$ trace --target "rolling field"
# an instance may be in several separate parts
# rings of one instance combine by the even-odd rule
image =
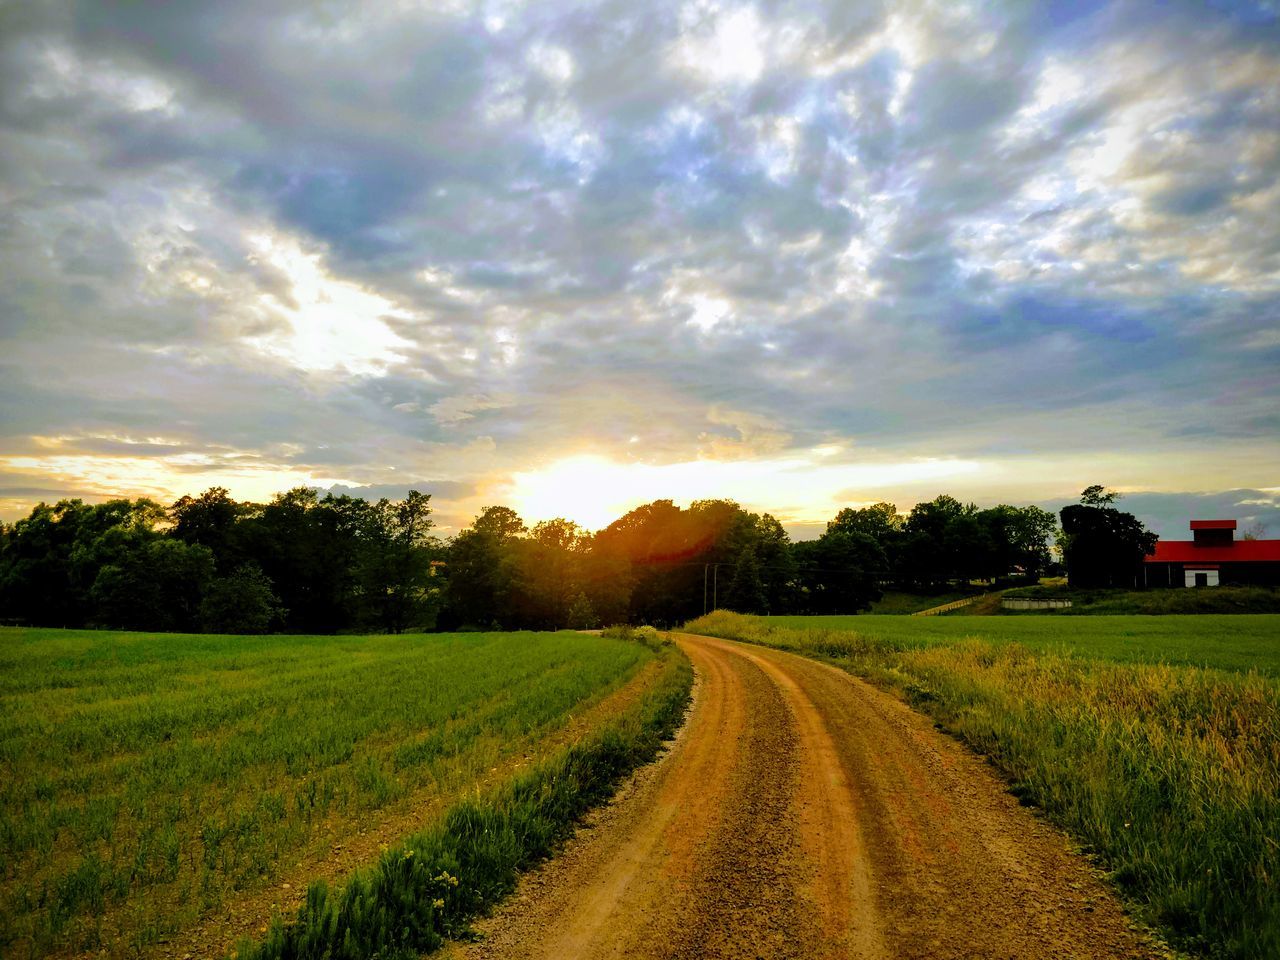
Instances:
[[[760,618],[771,626],[803,630],[850,631],[903,649],[951,643],[971,636],[995,643],[1015,643],[1034,651],[1121,662],[1199,666],[1280,676],[1280,616],[1264,614],[1187,615],[1175,617],[1104,616],[1076,617],[1030,616],[978,617],[961,614],[916,618],[871,615],[791,617],[783,616]]]
[[[1280,616],[1031,618],[747,617],[719,611],[685,626],[690,632],[757,643],[832,661],[853,673],[901,692],[912,704],[991,759],[1023,799],[1041,807],[1105,864],[1140,916],[1160,926],[1178,945],[1213,957],[1264,958],[1280,956],[1280,851],[1275,834],[1280,818],[1280,681],[1277,677]]]
[[[570,742],[672,679],[667,657],[642,644],[571,633],[431,635],[384,637],[233,637],[7,629],[0,631],[0,947],[5,955],[65,955],[86,950],[130,957],[177,932],[218,917],[206,943],[261,932],[275,907],[290,912],[317,876],[337,879],[425,824],[464,793],[490,788]],[[631,678],[642,686],[617,712],[604,709],[632,691]]]

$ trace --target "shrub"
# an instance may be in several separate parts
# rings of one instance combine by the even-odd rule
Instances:
[[[584,593],[580,591],[573,600],[568,611],[567,618],[569,628],[577,630],[593,629],[599,626],[600,622],[599,618],[596,614],[593,606]]]
[[[253,565],[247,565],[239,568],[229,576],[213,580],[200,606],[200,619],[202,628],[205,632],[231,634],[262,634],[284,619],[285,613],[273,590],[271,582],[259,568]]]

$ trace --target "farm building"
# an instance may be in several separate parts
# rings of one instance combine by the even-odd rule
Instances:
[[[1189,525],[1194,538],[1189,541],[1158,541],[1154,552],[1144,559],[1143,583],[1148,586],[1215,586],[1223,584],[1280,585],[1280,540],[1235,540],[1237,520],[1226,520],[1192,520]]]

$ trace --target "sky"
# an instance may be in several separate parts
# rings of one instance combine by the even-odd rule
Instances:
[[[796,536],[813,536],[840,507],[888,499],[903,508],[944,491],[972,501],[1063,505],[1093,482],[1126,492],[1128,506],[1166,536],[1184,535],[1192,509],[1280,528],[1280,10],[1277,2],[682,2],[86,3],[0,3],[0,518],[15,520],[40,500],[148,495],[165,502],[218,484],[255,501],[296,485],[393,498],[412,487],[432,494],[441,533],[455,532],[488,503],[510,504],[529,521],[564,515],[594,529],[647,500],[728,497],[778,516]]]

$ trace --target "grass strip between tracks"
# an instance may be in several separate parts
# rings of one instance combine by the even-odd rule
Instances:
[[[689,698],[693,674],[687,659],[671,644],[661,649],[662,670],[652,689],[624,715],[511,780],[452,807],[436,823],[384,853],[375,868],[355,873],[340,889],[318,881],[309,887],[305,903],[291,921],[277,917],[263,940],[238,947],[235,960],[351,960],[374,957],[384,960],[407,960],[440,946],[446,937],[464,932],[467,922],[485,911],[513,889],[520,871],[549,856],[587,810],[607,799],[625,775],[653,758],[678,725]]]
[[[971,636],[923,645],[901,637],[871,637],[855,630],[775,624],[763,618],[717,612],[685,625],[688,632],[756,643],[822,659],[901,692],[909,702],[989,758],[1012,781],[1015,794],[1039,806],[1107,864],[1114,879],[1142,917],[1162,927],[1177,945],[1212,957],[1239,960],[1280,956],[1280,680],[1259,674],[1153,663],[1120,663],[1029,649],[1021,644]],[[1063,620],[1064,639],[1078,620]]]

